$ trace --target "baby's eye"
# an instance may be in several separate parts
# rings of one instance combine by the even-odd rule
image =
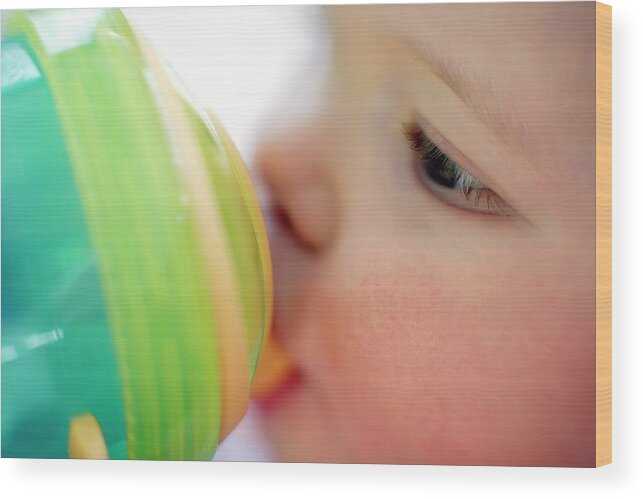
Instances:
[[[451,159],[439,148],[435,145],[417,124],[404,124],[403,130],[410,148],[418,154],[417,169],[420,178],[423,183],[433,194],[446,203],[462,208],[483,213],[503,215],[509,215],[509,206],[500,196]]]

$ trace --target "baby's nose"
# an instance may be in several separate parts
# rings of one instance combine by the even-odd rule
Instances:
[[[312,251],[321,251],[329,245],[337,230],[337,200],[333,189],[326,157],[323,151],[320,137],[299,129],[296,135],[286,134],[273,138],[262,145],[257,152],[256,161],[260,173],[270,189],[274,207],[280,223],[305,248]]]

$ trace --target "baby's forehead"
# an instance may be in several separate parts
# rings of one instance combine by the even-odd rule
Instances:
[[[550,147],[560,127],[586,125],[581,133],[593,133],[594,103],[595,37],[595,4],[591,2],[565,2],[561,3],[447,4],[359,6],[334,8],[330,17],[341,30],[350,30],[351,23],[363,32],[379,31],[381,40],[387,36],[399,38],[416,57],[417,64],[426,64],[485,121],[500,133],[527,146]]]

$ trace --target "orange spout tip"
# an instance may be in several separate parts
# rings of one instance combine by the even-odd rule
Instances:
[[[285,383],[288,378],[294,373],[294,365],[292,361],[281,345],[277,342],[273,336],[269,336],[264,344],[252,385],[251,392],[251,398],[260,399],[268,396],[278,388]]]

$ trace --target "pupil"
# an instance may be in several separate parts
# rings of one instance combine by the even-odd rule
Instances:
[[[453,189],[457,186],[458,180],[458,172],[453,166],[452,162],[445,154],[440,151],[433,151],[433,153],[424,157],[423,159],[425,171],[432,180],[445,187]]]

